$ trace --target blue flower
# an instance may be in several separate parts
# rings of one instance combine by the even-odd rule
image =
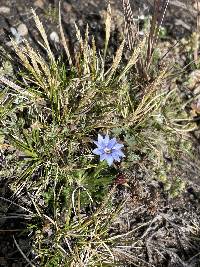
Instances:
[[[100,156],[100,161],[106,160],[109,166],[110,166],[113,164],[114,160],[120,162],[120,157],[125,157],[124,153],[121,150],[121,149],[125,145],[117,143],[116,138],[110,139],[108,135],[106,135],[104,139],[99,133],[98,135],[98,141],[94,141],[94,142],[97,146],[97,148],[92,151],[95,154]]]

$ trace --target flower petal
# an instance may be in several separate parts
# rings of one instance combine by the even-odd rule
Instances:
[[[107,154],[104,154],[100,155],[100,161],[106,160],[107,158]]]
[[[114,138],[110,140],[107,146],[108,149],[112,149],[115,145],[117,142],[116,143],[116,138]]]
[[[109,146],[108,145],[110,141],[108,134],[107,134],[104,139],[104,142],[105,146]]]
[[[104,145],[104,140],[102,135],[98,134],[98,146],[100,146]]]
[[[113,149],[117,149],[116,150],[123,148],[121,147],[125,147],[123,146],[125,145],[118,143],[114,145]]]
[[[120,162],[120,158],[118,154],[119,153],[114,152],[110,155],[112,155],[113,159],[119,162]]]
[[[119,149],[113,149],[112,154],[113,152],[116,156],[116,154],[120,157],[125,157],[124,153]]]
[[[93,154],[100,155],[104,154],[104,150],[99,148],[94,149],[93,152],[92,150]]]
[[[111,166],[112,165],[114,160],[111,154],[109,156],[108,154],[106,160],[109,166]]]
[[[99,144],[98,141],[93,141],[93,143],[97,145],[99,148],[100,146]]]

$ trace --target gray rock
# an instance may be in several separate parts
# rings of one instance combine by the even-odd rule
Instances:
[[[58,34],[54,31],[50,34],[50,39],[53,41],[57,43],[59,42],[59,38]]]
[[[21,36],[26,36],[28,34],[28,30],[27,26],[23,23],[21,23],[17,28],[18,34]]]
[[[72,5],[66,2],[63,3],[63,8],[65,12],[71,12],[72,10]]]
[[[194,134],[196,138],[200,140],[200,130],[196,130],[195,132],[194,130]]]
[[[195,88],[194,91],[194,95],[199,95],[200,93],[200,86],[199,86]]]
[[[43,8],[44,6],[44,1],[42,0],[38,0],[34,2],[34,6],[36,7]]]
[[[0,9],[0,14],[9,14],[10,12],[10,8],[5,6],[1,6]]]
[[[194,70],[190,75],[189,77],[188,86],[189,89],[193,90],[198,86],[200,79],[200,70]]]

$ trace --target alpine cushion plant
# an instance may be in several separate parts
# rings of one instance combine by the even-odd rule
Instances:
[[[121,158],[125,157],[124,153],[120,150],[125,146],[123,144],[117,143],[116,137],[111,139],[110,138],[107,134],[104,139],[103,136],[99,134],[98,135],[98,141],[94,141],[94,142],[97,146],[97,148],[93,150],[93,153],[100,156],[100,161],[106,160],[109,166],[111,166],[112,165],[114,161],[120,162]]]

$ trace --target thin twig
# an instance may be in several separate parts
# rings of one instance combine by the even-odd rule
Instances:
[[[19,246],[14,236],[13,235],[14,242],[17,248],[26,261],[28,262],[30,266],[35,267],[37,267],[35,265],[31,263],[31,262],[26,256]]]

